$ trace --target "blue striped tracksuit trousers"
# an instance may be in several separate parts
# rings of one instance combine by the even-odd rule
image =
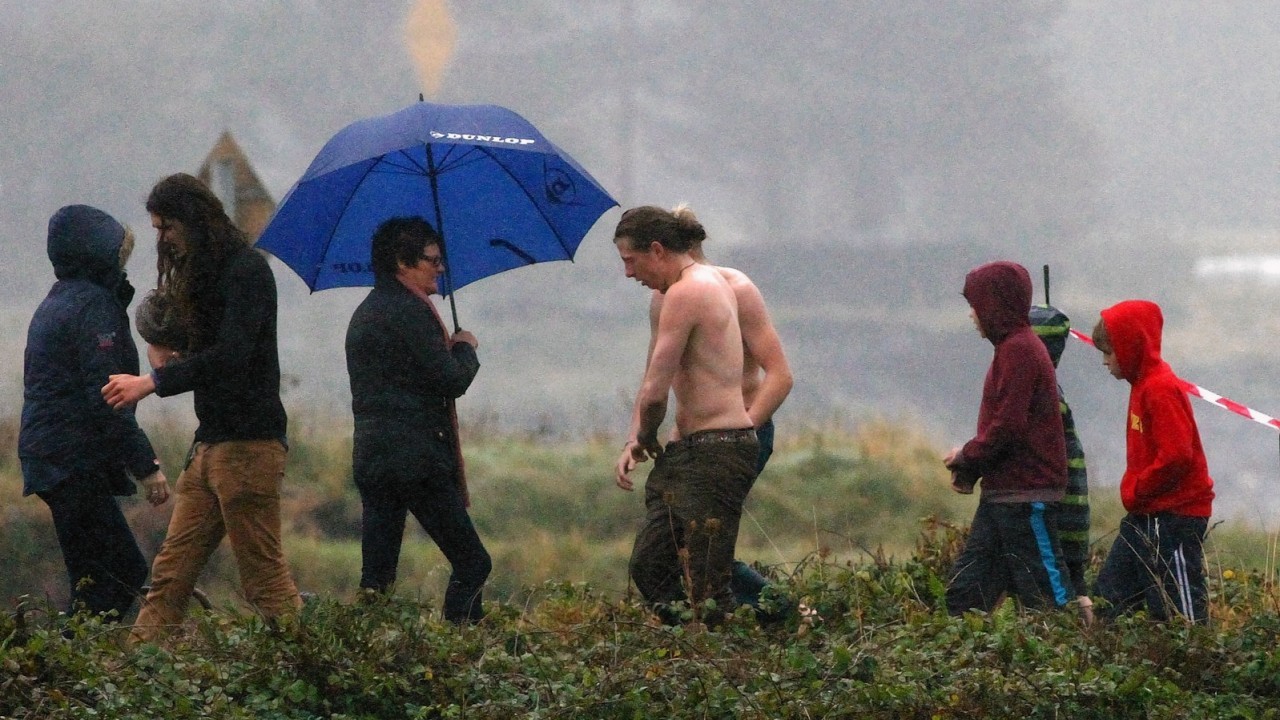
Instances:
[[[952,567],[946,593],[947,611],[954,616],[971,609],[990,611],[1000,603],[1005,595],[1013,595],[1027,608],[1063,607],[1074,595],[1068,588],[1070,579],[1062,558],[1057,525],[1058,508],[1055,503],[1033,502],[1010,503],[980,502],[972,522],[964,548]]]

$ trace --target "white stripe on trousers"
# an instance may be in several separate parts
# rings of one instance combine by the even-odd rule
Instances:
[[[1192,622],[1196,622],[1195,609],[1192,601],[1190,584],[1184,552],[1181,543],[1173,554],[1173,565],[1172,570],[1177,591],[1179,608],[1185,617]],[[1154,519],[1156,542],[1156,551],[1158,556],[1160,544],[1160,529],[1159,518]]]
[[[1195,611],[1191,597],[1191,592],[1184,552],[1180,545],[1173,555],[1174,565],[1174,577],[1178,590],[1179,598],[1183,613],[1192,623],[1196,622]]]

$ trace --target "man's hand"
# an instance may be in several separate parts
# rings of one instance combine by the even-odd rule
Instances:
[[[112,408],[117,410],[134,405],[139,401],[155,391],[155,382],[149,374],[140,376],[124,374],[109,375],[109,381],[101,390],[104,399]]]
[[[635,440],[628,441],[619,457],[615,468],[616,472],[615,481],[619,488],[632,492],[634,485],[629,476],[631,471],[639,464],[650,459],[656,460],[662,453],[662,448],[654,436],[649,440],[648,444]]]
[[[162,471],[158,469],[150,475],[140,480],[143,487],[147,501],[153,506],[158,506],[166,502],[169,497],[169,491],[166,478]]]
[[[631,472],[643,458],[637,458],[634,453],[637,445],[633,439],[626,443],[615,465],[615,483],[621,489],[629,492],[633,490],[634,485],[629,476]]]

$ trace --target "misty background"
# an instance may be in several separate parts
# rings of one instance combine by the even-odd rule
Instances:
[[[973,332],[960,291],[965,273],[980,262],[1010,258],[1030,268],[1042,299],[1041,266],[1051,266],[1053,302],[1089,333],[1100,309],[1128,296],[1153,299],[1166,309],[1165,356],[1184,378],[1268,414],[1280,415],[1274,349],[1280,325],[1280,82],[1280,2],[1009,1],[800,2],[494,0],[488,3],[211,0],[31,3],[0,0],[0,241],[3,245],[0,400],[7,415],[19,414],[25,325],[54,278],[44,251],[47,218],[64,203],[94,204],[133,226],[141,242],[129,269],[140,292],[154,286],[154,243],[143,201],[154,181],[174,171],[195,172],[223,130],[229,130],[278,201],[330,135],[355,119],[392,112],[416,100],[504,104],[528,118],[600,180],[623,205],[690,203],[708,230],[708,257],[750,273],[766,296],[796,375],[795,390],[778,415],[780,438],[880,416],[919,427],[943,449],[969,438],[992,347]],[[611,238],[617,209],[603,215],[572,262],[539,265],[480,281],[456,296],[461,323],[480,337],[481,375],[459,406],[464,419],[556,440],[593,433],[622,438],[647,347],[647,291],[624,278]],[[280,292],[280,342],[292,433],[350,423],[342,337],[363,288],[310,293],[293,273],[273,260]],[[1215,514],[1280,527],[1280,458],[1275,430],[1193,400],[1218,492]],[[1122,470],[1126,385],[1110,378],[1092,349],[1072,340],[1058,373],[1083,436],[1095,491],[1112,493]],[[148,400],[139,409],[144,422],[194,423],[187,399]]]

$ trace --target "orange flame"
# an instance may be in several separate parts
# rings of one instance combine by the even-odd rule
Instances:
[[[446,0],[419,0],[411,8],[406,19],[405,37],[406,45],[419,76],[424,93],[428,96],[433,96],[439,91],[445,70],[452,55],[456,40],[456,28],[451,18]]]

